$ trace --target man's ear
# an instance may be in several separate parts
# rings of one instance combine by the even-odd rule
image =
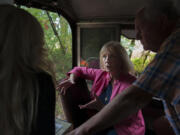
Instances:
[[[161,25],[160,26],[162,30],[166,30],[169,23],[169,20],[167,16],[163,14],[160,16],[159,17],[160,23]]]
[[[172,31],[175,27],[177,22],[176,20],[170,20],[167,16],[163,14],[163,15],[160,16],[161,24],[161,26],[160,26],[162,30],[166,33],[167,31],[167,33]]]

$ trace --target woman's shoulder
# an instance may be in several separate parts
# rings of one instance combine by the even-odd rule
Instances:
[[[97,72],[100,76],[103,75],[109,75],[109,72],[106,71],[102,69],[92,69],[96,71],[96,74]]]
[[[48,95],[48,94],[53,95],[54,95],[55,91],[55,86],[52,78],[50,74],[46,72],[40,72],[36,73],[36,74],[38,81],[39,88],[40,92],[39,90],[41,97]]]
[[[52,87],[54,85],[52,76],[48,73],[43,71],[41,72],[37,72],[36,74],[40,87],[50,87],[51,86]]]
[[[36,72],[36,76],[40,79],[52,79],[52,76],[48,73],[44,71],[40,71],[42,72]]]
[[[50,74],[48,72],[44,71],[40,71],[35,73],[39,76],[49,76],[50,78]]]

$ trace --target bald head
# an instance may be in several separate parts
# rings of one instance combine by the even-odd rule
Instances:
[[[179,16],[178,15],[177,9],[175,7],[175,2],[176,0],[147,0],[147,2],[144,8],[144,14],[145,18],[149,19],[147,20],[152,20],[152,21],[154,20],[161,15],[165,15],[168,19],[173,20],[177,20]],[[178,1],[180,0],[177,0]]]
[[[145,7],[139,10],[136,16],[135,24],[137,33],[137,39],[139,39],[143,45],[145,50],[149,50],[157,52],[164,41],[175,29],[178,21],[178,17],[177,12],[174,7],[174,2],[173,4],[172,0],[147,0],[148,2],[146,6],[145,4]]]

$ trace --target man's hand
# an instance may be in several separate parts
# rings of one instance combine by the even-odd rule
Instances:
[[[79,126],[81,127],[77,128],[74,130],[66,134],[67,135],[93,135],[88,132],[88,130],[87,132],[83,126]]]
[[[79,105],[80,109],[93,109],[99,111],[105,106],[101,101],[97,95],[95,93],[94,95],[94,99],[88,103],[83,105]]]

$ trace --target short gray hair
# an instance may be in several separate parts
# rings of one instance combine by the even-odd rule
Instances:
[[[173,2],[177,0],[148,0],[146,5],[145,6],[145,16],[148,20],[152,20],[159,16],[161,14],[163,14],[167,16],[169,18],[167,19],[174,20],[175,20],[179,18],[177,10],[177,8],[175,8],[175,3]]]

